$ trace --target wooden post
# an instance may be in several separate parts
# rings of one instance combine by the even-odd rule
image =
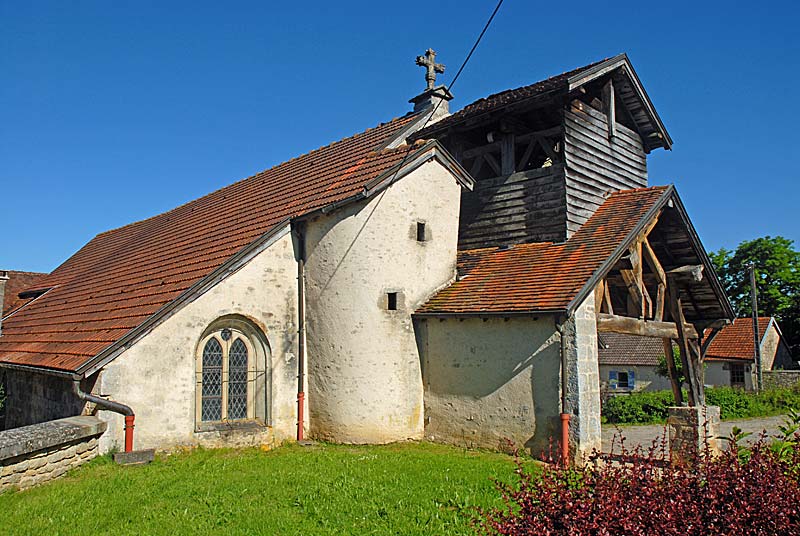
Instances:
[[[612,79],[609,79],[603,89],[604,105],[607,116],[608,126],[608,138],[612,139],[616,133],[615,102],[615,98],[614,87]]]
[[[515,135],[510,133],[504,135],[501,140],[501,175],[509,175],[514,173],[516,165],[515,158]]]
[[[668,338],[663,338],[662,341],[665,355],[665,359],[669,377],[674,399],[677,406],[681,406],[683,403],[681,384],[678,379],[677,370],[675,364],[672,344],[672,340]]]
[[[689,403],[693,406],[700,406],[705,404],[702,381],[702,377],[697,378],[697,367],[695,361],[699,361],[699,352],[696,356],[692,355],[689,342],[685,328],[685,318],[683,314],[681,301],[676,281],[674,277],[670,277],[667,287],[669,295],[670,311],[678,331],[678,336],[677,340],[683,366],[688,385]]]
[[[657,286],[656,306],[653,318],[657,321],[663,320],[667,278],[663,269],[646,237],[643,241],[643,251],[644,257],[647,261],[651,269],[656,276],[658,281]]]

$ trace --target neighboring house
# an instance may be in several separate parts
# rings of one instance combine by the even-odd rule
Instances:
[[[648,187],[647,153],[673,143],[626,55],[620,55],[527,86],[482,98],[450,116],[447,88],[432,86],[413,99],[414,112],[293,159],[158,216],[99,235],[29,291],[32,301],[1,321],[0,365],[7,373],[10,427],[82,413],[97,413],[109,423],[100,449],[122,444],[124,419],[108,410],[111,400],[133,408],[137,447],[259,444],[309,436],[337,442],[377,443],[420,438],[471,446],[502,447],[507,437],[533,450],[544,449],[558,435],[561,413],[571,413],[569,433],[576,457],[600,447],[600,390],[597,331],[658,332],[679,337],[677,319],[689,323],[680,336],[696,346],[697,331],[726,323],[734,314],[674,186]],[[432,74],[433,52],[419,62]]]
[[[0,271],[0,318],[8,316],[32,299],[24,291],[29,288],[35,287],[38,280],[47,275],[43,273],[16,271],[13,270],[5,271]],[[5,373],[4,369],[0,368],[0,430],[5,429],[5,409],[4,398],[7,391]]]
[[[598,353],[601,390],[606,394],[612,395],[644,390],[670,390],[670,384],[668,379],[656,373],[656,367],[664,352],[663,341],[659,339],[614,333],[603,333],[598,337],[599,347]],[[705,356],[704,383],[709,386],[732,386],[752,389],[756,375],[754,360],[752,318],[738,318],[731,324],[721,329],[710,344]],[[792,360],[789,348],[774,317],[759,317],[759,325],[763,370],[797,369],[797,364]]]
[[[11,270],[7,271],[0,271],[0,285],[4,285],[0,293],[3,297],[2,304],[2,316],[4,317],[12,313],[30,300],[32,295],[23,291],[36,287],[38,281],[47,275],[43,273],[18,271]]]
[[[752,390],[757,378],[757,369],[755,365],[753,326],[752,318],[738,318],[730,325],[722,329],[711,342],[706,353],[706,383],[714,385],[729,385]],[[793,362],[789,348],[774,317],[758,317],[758,327],[763,370],[796,369],[797,365]]]
[[[601,390],[608,395],[621,394],[645,390],[653,391],[670,389],[670,383],[668,379],[657,374],[656,370],[659,360],[664,354],[664,345],[661,339],[614,333],[603,333],[598,337],[599,347],[598,355],[601,386]]]

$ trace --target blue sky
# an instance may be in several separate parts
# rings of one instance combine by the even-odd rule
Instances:
[[[448,69],[442,80],[449,83],[492,9],[495,1],[359,2],[122,2],[0,2],[0,196],[0,268],[49,272],[99,232],[152,216],[285,160],[409,111],[407,100],[424,88],[423,70],[414,65],[414,57],[432,46]],[[796,29],[800,8],[792,2],[733,3],[729,2],[614,3],[612,8],[596,3],[507,0],[454,90],[454,110],[490,93],[527,84],[619,52],[627,52],[675,142],[673,152],[657,151],[650,156],[650,184],[675,183],[708,250],[736,246],[740,241],[766,235],[783,235],[800,243],[800,162],[797,149],[800,38]]]

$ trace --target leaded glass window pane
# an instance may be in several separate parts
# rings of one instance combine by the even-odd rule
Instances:
[[[211,338],[206,344],[203,351],[202,378],[201,419],[204,421],[217,421],[222,420],[222,360],[223,354],[221,345],[216,338]]]
[[[231,346],[229,351],[228,372],[228,419],[243,419],[247,418],[247,393],[248,351],[246,345],[238,337]]]

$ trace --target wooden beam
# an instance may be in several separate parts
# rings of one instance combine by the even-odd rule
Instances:
[[[644,298],[633,270],[623,269],[619,271],[623,279],[628,290],[628,296],[630,299],[630,306],[628,312],[629,315],[635,316],[643,318],[642,313],[644,306]]]
[[[554,163],[557,159],[557,156],[553,149],[551,142],[547,138],[540,136],[535,136],[534,141],[538,143],[543,150]]]
[[[604,287],[604,292],[603,301],[605,305],[607,313],[613,315],[614,313],[611,296],[611,290],[610,286],[606,280]]]
[[[471,167],[470,172],[470,176],[476,177],[483,165],[484,160],[483,156],[477,156],[474,161]]]
[[[603,88],[604,106],[607,118],[608,126],[608,138],[611,139],[616,135],[616,119],[615,115],[616,111],[615,100],[615,96],[613,80],[610,78]]]
[[[656,275],[657,281],[657,293],[655,311],[653,316],[654,320],[660,321],[663,320],[663,315],[665,306],[666,290],[666,285],[667,279],[666,274],[648,240],[646,235],[642,242],[643,250],[643,255],[649,266],[651,271]]]
[[[491,142],[484,145],[468,149],[463,152],[463,158],[466,159],[489,153],[499,153],[502,143],[502,139]],[[520,135],[516,135],[516,142],[521,143],[540,137],[546,138],[558,135],[562,132],[561,126],[551,128]]]
[[[534,138],[530,140],[530,141],[522,157],[519,161],[517,165],[517,169],[524,170],[531,156],[536,144],[536,139]]]
[[[502,175],[500,165],[497,161],[495,157],[490,153],[485,153],[483,156],[485,160],[489,165],[495,173],[498,176]]]
[[[648,337],[661,338],[678,339],[679,333],[675,322],[660,322],[641,319],[604,313],[600,313],[596,315],[597,317],[597,328],[598,332],[610,332]],[[697,333],[693,326],[685,323],[684,332],[690,337],[697,338]]]
[[[703,341],[701,348],[701,360],[704,360],[708,349],[713,341],[720,332],[722,328],[713,328],[708,336]]]
[[[678,377],[677,369],[675,365],[672,343],[672,340],[668,338],[663,338],[662,341],[669,378],[674,399],[677,406],[681,406],[683,403],[682,389]]]
[[[602,309],[603,302],[605,291],[605,280],[600,280],[594,290],[595,306],[595,312],[600,313]]]
[[[501,175],[509,175],[515,172],[515,138],[514,134],[505,134],[501,140]]]
[[[496,153],[500,151],[500,141],[494,141],[496,142],[489,143],[485,145],[470,149],[464,151],[463,156],[466,159],[474,157],[481,156],[488,153]]]
[[[690,353],[689,365],[693,368],[693,375],[698,383],[699,389],[699,405],[705,405],[704,382],[704,370],[701,351],[700,343],[698,339],[690,339],[687,341]]]
[[[702,280],[703,265],[686,265],[668,271],[667,274],[674,276],[685,276],[689,278],[694,282],[698,282]]]

